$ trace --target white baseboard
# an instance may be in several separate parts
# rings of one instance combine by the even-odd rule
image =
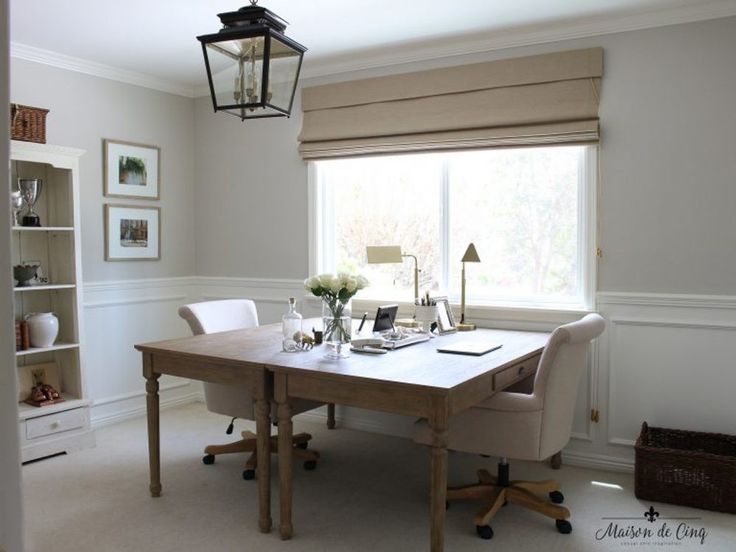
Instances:
[[[634,469],[634,463],[629,459],[577,451],[570,451],[562,450],[562,460],[563,464],[580,467],[609,471],[629,473],[633,473]]]
[[[123,422],[132,419],[143,417],[146,415],[146,405],[136,405],[136,406],[118,410],[113,413],[99,416],[95,416],[93,406],[91,418],[91,427],[95,429],[109,425]],[[203,399],[201,391],[194,391],[184,395],[167,398],[163,397],[159,399],[159,409],[160,411],[177,407],[196,402],[201,402]]]

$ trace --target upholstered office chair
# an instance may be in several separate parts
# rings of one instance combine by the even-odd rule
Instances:
[[[581,320],[558,327],[552,334],[542,353],[531,394],[500,392],[475,407],[451,417],[448,434],[448,448],[452,450],[501,457],[497,477],[482,469],[478,471],[478,484],[448,489],[447,500],[480,499],[485,503],[474,519],[479,537],[489,539],[494,535],[489,522],[507,501],[530,509],[556,520],[557,529],[562,533],[569,533],[572,527],[568,520],[571,512],[560,504],[565,500],[556,481],[509,481],[508,457],[526,460],[541,461],[562,450],[570,438],[579,380],[586,364],[589,343],[603,332],[605,324],[603,318],[597,314],[589,314]],[[415,426],[415,442],[430,444],[430,431],[426,420],[419,420]],[[542,497],[547,492],[551,503]]]
[[[215,333],[258,326],[258,317],[255,303],[250,300],[220,300],[183,305],[177,313],[187,321],[194,335]],[[209,411],[235,418],[254,420],[255,399],[245,386],[217,384],[204,382],[204,389],[206,405]],[[216,456],[222,454],[252,452],[246,463],[242,478],[249,480],[255,478],[256,460],[256,435],[249,431],[243,431],[241,440],[223,445],[210,445],[205,447],[204,464],[213,464]],[[293,456],[303,460],[305,469],[314,469],[320,453],[310,450],[306,450],[312,435],[300,433],[293,436],[294,447]],[[296,414],[321,406],[320,404],[307,401],[295,401],[292,412]],[[271,440],[271,451],[276,454],[278,445],[276,435]],[[232,433],[232,423],[227,432]]]

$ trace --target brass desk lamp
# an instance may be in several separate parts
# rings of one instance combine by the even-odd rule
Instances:
[[[465,263],[470,262],[480,262],[479,256],[473,243],[470,243],[461,260],[462,264],[461,295],[461,315],[460,322],[457,326],[458,331],[469,331],[477,329],[475,324],[465,322],[466,288]]]
[[[417,257],[409,254],[403,254],[400,246],[366,246],[367,263],[372,264],[399,263],[403,262],[403,257],[411,257],[414,261],[414,299],[419,298],[419,291],[418,287],[419,273]]]

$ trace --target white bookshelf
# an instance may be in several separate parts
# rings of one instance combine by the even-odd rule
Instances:
[[[22,374],[27,374],[30,366],[53,363],[58,369],[59,390],[65,401],[46,406],[38,407],[23,403],[25,389],[19,396],[19,424],[22,460],[27,461],[62,452],[68,452],[94,445],[94,434],[90,426],[89,410],[91,402],[87,394],[83,362],[83,327],[80,214],[79,197],[79,160],[84,150],[41,144],[11,141],[11,183],[19,177],[43,179],[43,187],[34,211],[39,214],[42,226],[38,228],[18,226],[12,228],[12,265],[37,260],[48,282],[36,285],[14,287],[16,320],[34,312],[54,312],[59,320],[59,335],[53,346],[16,351],[16,367],[20,383]]]

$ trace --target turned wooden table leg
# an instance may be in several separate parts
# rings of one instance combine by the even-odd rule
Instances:
[[[283,540],[289,539],[293,536],[292,511],[292,442],[293,426],[291,418],[291,407],[288,401],[287,390],[287,376],[282,374],[275,374],[275,399],[277,404],[278,420],[278,450],[280,505],[280,535]]]
[[[442,552],[444,548],[444,529],[446,510],[447,484],[447,469],[448,457],[447,448],[448,428],[446,407],[442,404],[436,407],[435,417],[428,419],[432,431],[431,460],[430,521],[431,525],[430,548],[431,552]]]
[[[328,403],[328,407],[327,428],[330,429],[334,429],[336,424],[335,419],[335,403]]]
[[[150,354],[144,354],[144,375],[146,378],[146,390],[147,420],[149,455],[149,464],[150,480],[149,489],[152,497],[160,497],[162,488],[160,478],[160,436],[159,413],[159,374],[152,371],[152,358]]]
[[[557,453],[550,457],[550,466],[554,469],[560,469],[562,464],[562,462],[561,451]]]
[[[259,397],[256,402],[256,420],[257,444],[256,448],[257,460],[258,493],[259,507],[259,525],[260,531],[266,533],[270,532],[272,526],[270,492],[270,484],[271,480],[270,473],[270,445],[271,441],[270,436],[270,411],[271,407],[270,402],[267,397]]]

